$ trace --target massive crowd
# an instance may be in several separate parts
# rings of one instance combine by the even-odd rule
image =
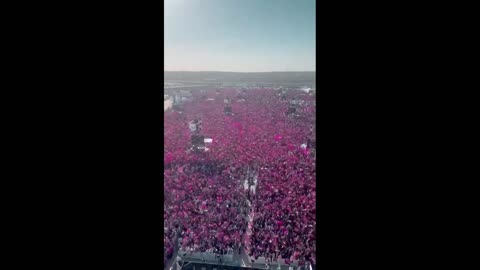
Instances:
[[[252,257],[257,258],[261,256],[271,260],[282,257],[287,263],[294,261],[315,263],[315,163],[313,125],[315,116],[314,97],[300,91],[288,91],[285,99],[274,89],[256,89],[240,92],[230,88],[219,92],[214,90],[203,93],[193,93],[193,101],[183,104],[182,112],[170,110],[164,113],[165,141],[164,179],[165,261],[172,256],[178,242],[182,251],[196,251],[223,254],[237,252],[243,249]],[[200,118],[202,122],[201,134],[214,140],[206,145],[209,151],[198,153],[190,152],[192,131],[188,127],[190,121]],[[302,100],[297,105],[298,116],[286,115],[291,99]],[[233,115],[224,115],[224,101],[226,97],[230,98]],[[255,189],[245,188],[245,179],[251,186],[256,175]]]

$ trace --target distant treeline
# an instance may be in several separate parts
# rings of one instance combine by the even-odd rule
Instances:
[[[262,72],[248,73],[226,72],[195,72],[173,71],[164,71],[164,81],[186,81],[212,83],[227,83],[231,82],[238,83],[254,84],[259,83],[298,83],[315,84],[315,72]]]

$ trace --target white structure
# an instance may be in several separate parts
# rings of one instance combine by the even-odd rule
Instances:
[[[173,100],[171,97],[166,100],[164,100],[164,111],[165,111],[169,109],[173,106]]]

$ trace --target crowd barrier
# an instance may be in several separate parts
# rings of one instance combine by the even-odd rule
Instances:
[[[215,262],[215,263],[220,261],[225,262],[233,262],[234,260],[233,255],[233,251],[229,251],[229,253],[224,255],[218,255],[213,253],[207,252],[195,252],[179,250],[178,255],[183,260],[187,261],[194,260],[208,262]]]
[[[276,267],[272,267],[276,265],[287,266],[287,265],[291,267],[292,267],[297,270],[302,269],[299,265],[299,263],[298,261],[294,261],[289,264],[288,265],[285,261],[285,259],[279,258],[278,259],[274,259],[272,262],[268,262],[270,266],[270,270],[271,269]],[[249,256],[247,255],[249,262],[252,262],[253,260],[253,264],[267,265],[267,259],[264,257],[258,257],[258,259],[253,258],[255,257]],[[302,268],[305,270],[305,267]]]

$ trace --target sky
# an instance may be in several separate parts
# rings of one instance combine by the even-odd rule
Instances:
[[[165,0],[164,9],[164,41],[165,71],[219,71],[242,72],[297,71],[315,71],[315,0]]]

